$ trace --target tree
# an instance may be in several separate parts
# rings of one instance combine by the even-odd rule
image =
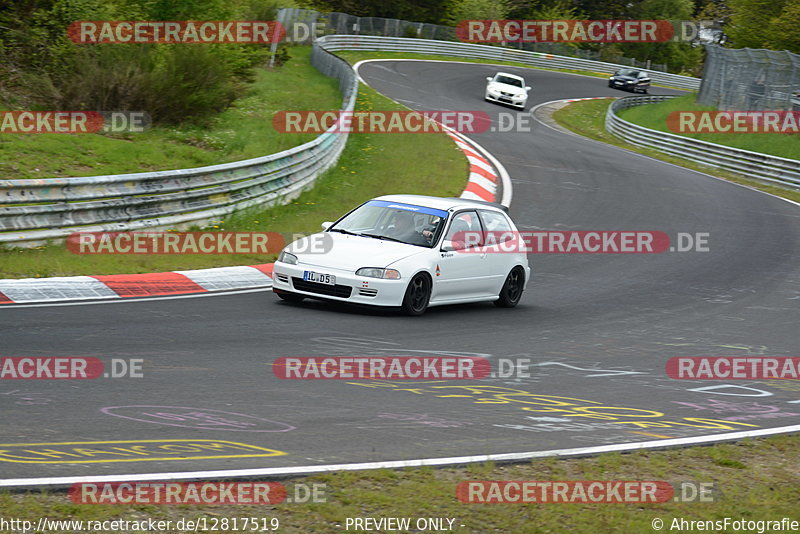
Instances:
[[[603,20],[632,19],[632,14],[637,7],[644,0],[606,0],[599,2],[596,0],[574,0],[574,4],[577,10],[586,14],[588,19]]]
[[[770,25],[767,44],[770,48],[780,50],[784,49],[796,53],[800,53],[800,0],[787,0],[784,5],[780,15],[772,20]]]
[[[773,24],[780,16],[787,1],[783,0],[728,0],[732,13],[730,24],[726,26],[725,31],[729,38],[729,45],[738,48],[748,47],[753,48],[764,48],[769,46],[770,29]]]
[[[689,43],[673,41],[654,43],[625,43],[620,45],[624,55],[635,57],[640,60],[648,60],[654,63],[666,64],[675,70],[690,71],[698,67],[702,59],[702,51],[698,48],[692,48]],[[645,20],[663,20],[682,21],[691,19],[695,9],[694,0],[643,0],[632,12],[633,18]]]
[[[441,23],[446,14],[446,7],[448,0],[394,0],[390,1],[382,0],[306,0],[299,2],[302,6],[323,11],[343,12],[353,15],[365,17],[381,17],[436,24]]]
[[[507,0],[450,0],[446,7],[446,14],[443,21],[446,25],[457,25],[460,21],[467,20],[507,19],[510,11],[510,6]]]

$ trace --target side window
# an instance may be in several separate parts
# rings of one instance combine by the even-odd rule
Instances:
[[[514,233],[507,219],[503,214],[495,212],[481,210],[480,214],[486,234],[484,234],[486,245],[490,245],[500,243],[514,239]]]
[[[451,241],[454,250],[461,250],[473,246],[479,246],[483,243],[482,234],[482,228],[476,211],[467,211],[458,213],[453,217],[449,228],[445,237],[445,241]]]

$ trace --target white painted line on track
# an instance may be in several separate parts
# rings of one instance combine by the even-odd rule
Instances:
[[[81,483],[97,483],[117,481],[132,482],[150,480],[225,479],[236,477],[277,476],[290,476],[324,472],[383,469],[395,469],[408,467],[456,465],[492,461],[520,461],[536,458],[586,456],[609,452],[622,452],[656,448],[677,447],[766,436],[775,434],[794,433],[800,432],[800,424],[792,426],[735,432],[715,435],[657,440],[643,442],[517,453],[507,453],[467,456],[390,461],[269,468],[133,474],[59,477],[19,478],[0,480],[0,487],[57,486]]]

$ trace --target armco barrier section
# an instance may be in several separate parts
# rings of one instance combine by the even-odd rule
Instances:
[[[579,70],[612,74],[618,69],[631,67],[623,65],[571,57],[554,55],[495,46],[436,40],[355,35],[330,35],[317,40],[324,42],[324,49],[331,51],[347,50],[378,51],[386,51],[441,55],[498,61],[511,61],[540,68]],[[689,90],[699,90],[701,79],[662,72],[648,71],[653,83]]]
[[[728,170],[756,180],[768,182],[800,189],[800,161],[735,148],[699,140],[683,136],[650,129],[634,124],[619,117],[616,112],[632,107],[665,101],[675,96],[631,96],[618,99],[609,106],[606,116],[605,125],[606,130],[628,142],[635,145],[654,149],[695,162]]]
[[[317,177],[336,162],[346,143],[347,134],[335,132],[336,125],[310,142],[282,152],[242,161],[198,168],[119,175],[31,180],[0,180],[0,244],[29,246],[51,239],[63,238],[74,231],[125,231],[139,229],[171,228],[206,222],[240,209],[256,205],[286,203],[311,186]],[[342,110],[353,111],[359,83],[353,69],[343,60],[315,45],[311,57],[312,64],[324,74],[338,79],[343,97]]]

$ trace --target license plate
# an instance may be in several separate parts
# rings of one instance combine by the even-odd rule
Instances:
[[[318,273],[310,271],[304,271],[304,275],[303,279],[306,281],[311,282],[329,285],[336,285],[335,276],[330,274]]]

